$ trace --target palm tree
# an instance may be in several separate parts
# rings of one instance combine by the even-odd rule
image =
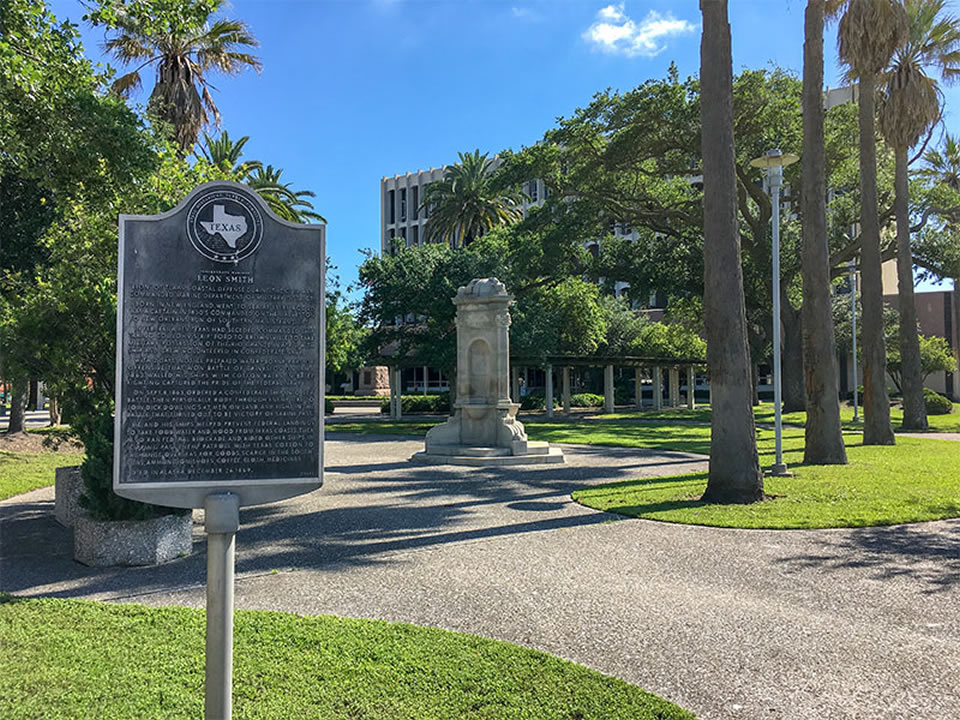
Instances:
[[[960,145],[954,137],[946,132],[944,142],[943,153],[936,149],[930,149],[922,156],[927,166],[916,171],[918,175],[937,182],[942,182],[956,191],[960,192]]]
[[[421,208],[428,208],[429,215],[424,232],[426,242],[446,241],[453,247],[466,245],[494,227],[509,225],[522,219],[522,208],[523,196],[517,189],[499,189],[493,180],[494,160],[480,154],[478,149],[471,153],[459,153],[459,162],[447,168],[443,180],[432,183],[425,188]]]
[[[276,215],[291,222],[304,223],[311,221],[326,223],[325,218],[314,210],[313,205],[306,198],[316,197],[314,192],[305,190],[293,190],[288,182],[283,184],[280,180],[283,170],[269,165],[264,167],[262,162],[255,160],[241,160],[244,146],[250,140],[249,136],[244,136],[235,141],[231,140],[225,129],[216,140],[204,132],[204,141],[200,148],[200,155],[208,162],[231,180],[249,185],[261,196]]]
[[[804,464],[847,464],[847,459],[841,428],[831,292],[831,270],[827,243],[824,115],[823,102],[823,41],[826,5],[825,0],[809,0],[806,9],[802,100],[803,104],[803,129],[802,228],[803,242],[802,261],[803,295],[802,315],[805,400],[807,416],[805,435]]]
[[[888,69],[879,115],[881,133],[895,151],[895,210],[897,230],[897,263],[898,267],[899,333],[903,402],[903,425],[905,429],[923,430],[928,426],[924,396],[919,342],[914,295],[913,256],[911,248],[908,187],[908,150],[940,119],[940,95],[936,80],[927,73],[932,69],[939,70],[944,80],[950,82],[960,78],[960,24],[955,17],[943,15],[945,0],[906,0],[904,4],[909,21],[909,38],[898,48]]]
[[[889,400],[886,383],[879,217],[877,191],[875,118],[875,93],[877,76],[886,67],[894,52],[907,35],[906,13],[898,0],[849,0],[839,24],[839,56],[847,64],[849,77],[859,79],[859,154],[861,199],[861,258],[864,378],[864,424],[863,441],[864,445],[895,444],[895,439],[890,421]]]
[[[218,138],[214,138],[203,132],[203,143],[199,145],[202,157],[221,171],[233,177],[239,182],[244,182],[254,170],[262,168],[262,163],[257,160],[240,160],[245,144],[250,140],[249,136],[243,136],[235,141],[231,140],[227,130],[223,130]]]
[[[313,204],[306,199],[315,197],[315,193],[308,190],[294,190],[290,187],[290,183],[282,183],[280,179],[283,170],[268,164],[266,167],[256,167],[245,182],[265,200],[272,211],[283,219],[298,223],[305,223],[311,221],[326,223],[326,219],[315,211]]]
[[[207,74],[213,71],[235,76],[248,66],[260,71],[262,66],[259,58],[243,50],[259,45],[244,23],[237,20],[222,19],[209,23],[209,15],[202,17],[203,9],[186,2],[182,8],[156,13],[155,3],[109,4],[109,15],[102,10],[91,13],[89,17],[93,25],[104,24],[108,27],[104,48],[125,65],[139,63],[135,69],[117,78],[112,85],[114,92],[125,95],[141,85],[140,71],[152,64],[156,69],[156,81],[147,106],[160,120],[171,125],[175,141],[185,155],[196,142],[200,129],[212,120],[219,126],[220,114],[211,94]],[[222,4],[222,0],[211,0],[215,11]]]
[[[711,379],[713,413],[708,483],[702,499],[709,502],[748,503],[763,499],[763,482],[758,459],[752,403],[752,377],[748,347],[738,224],[737,182],[734,153],[731,44],[726,0],[700,0],[703,27],[700,52],[701,68],[701,104],[704,228],[704,307],[707,342],[707,358]]]

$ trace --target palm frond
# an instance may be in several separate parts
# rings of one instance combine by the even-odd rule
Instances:
[[[139,70],[135,70],[117,78],[111,85],[111,90],[122,97],[128,96],[132,91],[141,87],[142,83]]]

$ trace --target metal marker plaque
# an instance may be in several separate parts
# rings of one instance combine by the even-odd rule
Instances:
[[[121,496],[176,507],[201,507],[211,493],[236,493],[242,505],[268,502],[312,490],[322,483],[324,303],[324,226],[296,225],[276,217],[252,189],[232,182],[214,182],[197,187],[176,209],[158,216],[121,216],[118,270],[117,360],[114,490]]]

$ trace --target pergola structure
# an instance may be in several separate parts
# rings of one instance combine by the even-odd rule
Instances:
[[[668,370],[666,407],[681,407],[680,378],[680,369],[686,369],[688,374],[688,386],[686,405],[689,409],[695,409],[695,368],[706,368],[705,361],[697,358],[674,358],[639,356],[558,355],[534,357],[510,356],[511,392],[514,402],[520,402],[520,382],[519,368],[526,366],[543,368],[545,375],[545,408],[547,417],[551,419],[555,415],[553,376],[554,368],[561,368],[561,407],[564,414],[571,413],[570,369],[574,367],[602,367],[604,371],[604,413],[614,413],[614,372],[616,367],[633,367],[635,374],[635,388],[634,407],[639,410],[643,408],[642,383],[644,370],[649,369],[651,373],[654,411],[664,407],[662,370]],[[390,418],[397,420],[402,418],[400,368],[391,364],[389,373],[390,381]],[[387,361],[395,358],[381,357]]]
[[[634,406],[637,410],[643,408],[642,395],[643,370],[650,368],[653,388],[653,409],[658,410],[663,409],[662,371],[665,367],[669,371],[667,389],[667,407],[680,407],[680,368],[686,368],[688,373],[687,407],[695,410],[695,367],[705,367],[704,361],[696,358],[673,358],[617,355],[613,356],[585,355],[550,355],[534,360],[521,357],[511,357],[511,377],[514,396],[519,399],[519,367],[527,364],[543,367],[545,375],[545,409],[548,418],[554,416],[553,395],[553,369],[562,368],[561,393],[561,403],[564,414],[570,414],[570,368],[575,367],[602,367],[604,371],[604,412],[610,413],[614,411],[614,371],[617,366],[634,368],[635,376]]]

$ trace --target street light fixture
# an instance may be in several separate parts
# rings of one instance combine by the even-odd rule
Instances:
[[[754,159],[750,162],[750,166],[766,169],[768,183],[772,197],[772,214],[773,246],[772,250],[773,308],[773,328],[775,431],[776,461],[771,470],[772,475],[788,475],[787,468],[783,461],[782,448],[782,396],[780,326],[781,322],[780,301],[780,259],[779,245],[780,223],[780,190],[782,186],[782,168],[796,162],[800,158],[793,154],[784,154],[778,149],[771,149],[763,156]]]

